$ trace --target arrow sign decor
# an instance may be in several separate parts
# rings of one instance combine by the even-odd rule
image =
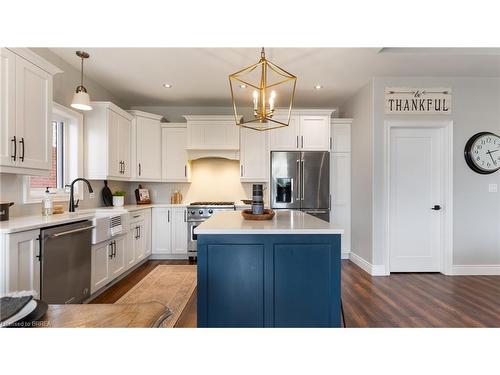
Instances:
[[[385,87],[385,114],[451,114],[452,96],[451,88],[412,88],[390,87]]]

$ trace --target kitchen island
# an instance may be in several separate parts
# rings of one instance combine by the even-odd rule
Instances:
[[[281,210],[276,212],[274,219],[269,221],[245,221],[239,211],[227,211],[219,212],[196,228],[198,259],[198,327],[340,327],[341,318],[340,299],[340,266],[342,229],[300,211]]]

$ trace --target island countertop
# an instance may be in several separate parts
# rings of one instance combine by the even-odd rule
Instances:
[[[240,211],[222,211],[218,212],[194,229],[194,233],[198,235],[209,234],[344,234],[343,229],[301,211],[293,210],[276,210],[275,217],[271,220],[256,221],[250,220],[245,220],[242,216]]]

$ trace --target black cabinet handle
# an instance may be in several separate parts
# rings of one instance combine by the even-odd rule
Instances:
[[[16,161],[17,155],[17,140],[15,135],[11,140],[12,143],[13,141],[14,149],[14,154],[10,157],[14,160],[12,161]]]
[[[24,137],[22,137],[20,143],[22,146],[22,155],[21,153],[20,159],[23,163],[24,162],[25,154],[25,144]]]
[[[140,162],[138,166],[139,168],[139,176],[141,176],[141,164]]]
[[[305,147],[303,145],[304,142],[303,141],[303,136],[301,136],[301,148]]]
[[[140,226],[138,227],[139,233],[139,238],[143,237],[142,236],[142,231]]]
[[[433,210],[437,211],[441,210],[441,206],[439,205],[435,205],[430,209]]]
[[[113,243],[112,241],[109,245],[109,251],[110,249],[109,258],[112,259],[113,257]]]
[[[113,241],[113,243],[114,251],[113,256],[116,257],[116,241]]]
[[[184,171],[185,173],[185,177],[187,177],[187,167],[185,164]]]
[[[167,211],[167,217],[169,223],[170,221],[170,210]]]
[[[299,146],[299,137],[297,134],[296,139],[296,147],[298,150]]]
[[[125,174],[125,170],[126,170],[125,166],[125,162],[123,160],[123,174]]]
[[[240,177],[243,177],[243,166],[241,163],[240,168]]]

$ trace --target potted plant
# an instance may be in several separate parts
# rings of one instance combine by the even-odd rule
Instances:
[[[124,204],[124,198],[126,194],[126,192],[124,191],[115,191],[113,194],[113,206],[118,207],[122,207]]]

